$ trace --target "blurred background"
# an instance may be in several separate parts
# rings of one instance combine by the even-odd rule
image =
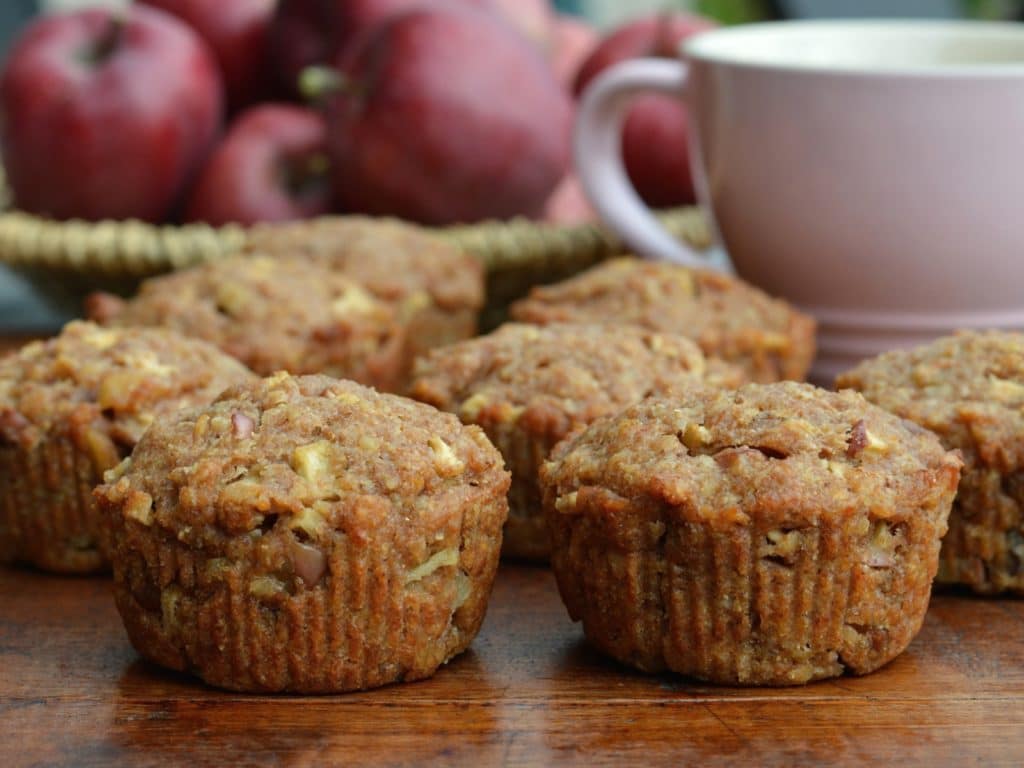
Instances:
[[[561,12],[581,15],[603,30],[613,27],[629,19],[662,10],[679,10],[693,12],[716,19],[724,25],[776,19],[882,17],[1013,19],[1024,20],[1024,0],[627,0],[558,0],[554,3]],[[9,330],[34,332],[52,330],[64,320],[19,277],[0,266],[0,327]],[[5,52],[21,27],[37,13],[54,12],[90,5],[123,5],[128,0],[1,0],[0,5],[0,53]]]

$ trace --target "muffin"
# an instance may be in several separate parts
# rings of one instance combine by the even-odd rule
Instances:
[[[651,673],[667,669],[708,681],[728,684],[791,685],[848,673],[867,674],[904,651],[923,621],[961,463],[957,454],[945,451],[934,435],[871,404],[853,392],[832,393],[804,384],[786,382],[724,390],[693,390],[674,398],[652,398],[596,423],[557,446],[541,473],[544,507],[552,535],[552,564],[567,610],[595,646],[620,661]]]
[[[561,283],[533,288],[528,297],[513,304],[509,313],[515,321],[542,324],[564,322],[635,324],[660,332],[677,333],[694,340],[708,357],[725,359],[742,367],[750,381],[766,383],[785,379],[803,380],[814,357],[814,320],[744,282],[716,272],[693,270],[677,265],[628,259],[614,259]]]
[[[417,363],[411,394],[415,398],[459,415],[464,423],[479,425],[502,453],[513,477],[508,501],[510,514],[504,530],[503,555],[546,561],[550,548],[537,479],[539,468],[555,444],[574,429],[653,394],[662,394],[691,386],[705,378],[717,384],[736,386],[741,380],[741,371],[721,362],[708,366],[701,351],[688,339],[628,326],[610,328],[594,325],[555,324],[543,327],[509,323],[491,334],[438,350]]]
[[[90,318],[112,326],[163,326],[212,343],[264,376],[283,369],[295,374],[320,373],[347,378],[386,390],[398,386],[404,362],[405,326],[392,306],[373,297],[359,283],[303,256],[233,256],[144,281],[137,296],[125,302],[108,295],[95,295],[86,303]]]
[[[481,625],[498,560],[509,479],[497,452],[478,427],[465,427],[453,416],[415,402],[323,376],[292,377],[285,373],[226,391],[216,402],[153,425],[129,459],[112,472],[94,494],[111,519],[116,602],[133,645],[144,657],[172,669],[192,672],[211,685],[239,691],[340,692],[423,678],[467,648]]]
[[[426,229],[394,219],[348,216],[320,218],[297,223],[262,225],[253,229],[248,237],[247,250],[274,256],[301,253],[317,258],[359,283],[376,298],[393,306],[407,331],[405,365],[406,372],[416,357],[434,348],[475,336],[479,314],[484,304],[484,270],[478,259]]]
[[[919,349],[888,352],[837,377],[837,386],[861,391],[869,400],[936,433],[947,448],[960,449],[965,465],[949,522],[949,531],[943,542],[937,579],[943,583],[967,585],[978,593],[992,594],[1007,591],[1024,594],[1024,363],[1024,334],[992,331],[966,333],[945,337]]]
[[[108,568],[103,520],[90,494],[106,470],[117,465],[131,450],[147,427],[155,420],[170,416],[182,408],[208,403],[230,384],[255,377],[245,367],[210,345],[159,329],[103,329],[90,323],[72,322],[56,338],[30,344],[0,360],[0,562],[20,562],[59,573],[92,573]]]

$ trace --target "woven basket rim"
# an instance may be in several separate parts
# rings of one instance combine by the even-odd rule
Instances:
[[[215,227],[206,224],[156,225],[134,220],[89,222],[80,220],[54,221],[18,211],[0,212],[0,262],[13,267],[63,271],[75,273],[142,277],[183,268],[235,252],[246,244],[248,229],[238,225]],[[488,271],[544,265],[589,254],[602,258],[629,250],[610,230],[599,224],[560,225],[521,219],[440,228],[438,232],[481,259]],[[710,231],[704,216],[697,207],[664,211],[659,217],[673,234],[699,250],[711,245]]]
[[[97,221],[49,219],[12,208],[10,191],[0,164],[0,263],[23,271],[71,273],[92,277],[140,278],[190,266],[234,252],[244,247],[250,229],[236,224],[213,226],[203,223],[153,224],[137,220],[107,220]],[[597,221],[568,225],[516,218],[432,229],[481,260],[489,274],[520,270],[556,272],[569,266],[590,263],[629,251],[611,230]],[[708,248],[713,241],[709,225],[699,207],[669,209],[657,215],[671,233],[699,251]]]

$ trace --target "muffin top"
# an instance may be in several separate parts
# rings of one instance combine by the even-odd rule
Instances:
[[[187,407],[209,402],[231,384],[255,378],[248,369],[213,346],[163,329],[105,329],[88,322],[72,321],[55,338],[29,344],[0,361],[0,442],[30,448],[46,435],[63,431],[94,456],[100,469],[116,464],[154,420]]]
[[[484,302],[483,270],[479,260],[425,229],[394,219],[380,219],[358,216],[320,218],[301,222],[257,226],[249,234],[246,247],[248,252],[275,255],[301,253],[320,258],[358,282],[380,300],[420,306],[425,298],[445,310],[464,309],[480,310]]]
[[[613,259],[564,282],[533,288],[528,297],[512,305],[509,315],[517,321],[543,324],[559,322],[629,323],[660,331],[682,334],[696,341],[704,353],[743,365],[751,380],[766,381],[780,378],[803,379],[813,356],[814,321],[783,302],[772,298],[750,285],[716,272],[690,269],[673,264],[632,259]]]
[[[380,348],[398,343],[400,331],[395,309],[370,294],[355,281],[301,255],[291,256],[232,256],[145,281],[136,297],[124,302],[105,296],[91,298],[86,308],[92,318],[107,324],[122,326],[163,326],[212,342],[260,374],[268,375],[284,368],[294,373],[319,372],[359,377],[359,367]]]
[[[107,484],[96,490],[97,499],[122,510],[127,517],[208,551],[223,551],[228,539],[240,539],[240,545],[253,546],[252,536],[290,533],[301,542],[314,542],[340,530],[356,546],[364,537],[393,531],[397,545],[409,548],[410,561],[421,562],[428,543],[423,532],[458,534],[462,511],[471,508],[476,500],[504,495],[510,482],[500,456],[478,427],[465,427],[453,416],[404,398],[379,393],[361,385],[324,376],[295,377],[284,373],[228,389],[210,406],[190,410],[156,424],[139,443],[131,458],[106,476]]]
[[[870,400],[937,433],[947,446],[962,449],[969,465],[977,460],[1008,473],[1024,467],[1024,334],[997,331],[959,333],[911,350],[895,350],[865,362],[836,378],[837,387],[858,389]]]
[[[721,528],[758,522],[791,529],[813,524],[819,520],[865,512],[880,519],[891,515],[894,509],[910,509],[957,485],[961,461],[955,453],[947,453],[934,435],[885,411],[852,392],[832,393],[804,384],[787,382],[765,385],[747,385],[736,390],[694,389],[672,398],[651,398],[601,420],[559,444],[541,472],[547,498],[561,514],[589,508],[588,495],[616,502],[625,514],[634,498],[664,504],[669,515],[681,522],[699,522]]]
[[[585,423],[653,394],[693,385],[703,379],[722,385],[739,385],[742,375],[738,369],[719,361],[708,365],[697,345],[685,338],[631,326],[611,327],[595,325],[559,324],[536,326],[511,323],[490,334],[433,351],[428,357],[418,360],[411,395],[446,411],[457,412],[464,421],[489,426],[515,422],[519,428],[558,441],[577,423]]]

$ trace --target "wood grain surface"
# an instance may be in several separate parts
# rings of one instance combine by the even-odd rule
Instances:
[[[548,569],[505,565],[500,572],[486,623],[471,649],[428,681],[333,697],[260,697],[224,693],[140,661],[126,640],[105,579],[68,579],[0,567],[0,766],[213,765],[656,765],[798,765],[823,764],[1020,766],[1024,760],[1024,601],[981,599],[959,594],[935,595],[922,632],[905,654],[876,674],[787,689],[746,689],[705,686],[676,677],[645,677],[602,659],[583,642],[579,627],[568,620]]]

